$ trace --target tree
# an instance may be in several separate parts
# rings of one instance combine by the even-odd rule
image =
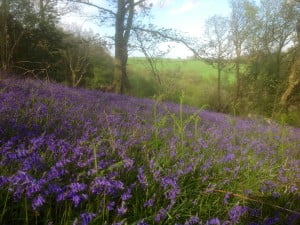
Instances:
[[[261,0],[258,6],[253,10],[255,17],[252,16],[251,25],[247,27],[251,29],[245,42],[244,53],[246,60],[244,66],[244,78],[243,89],[246,95],[242,102],[250,105],[261,113],[270,116],[276,112],[280,98],[284,91],[285,85],[288,81],[287,76],[290,72],[292,63],[294,61],[295,33],[296,19],[299,14],[291,1],[281,0],[267,1],[269,0]]]
[[[288,79],[288,84],[284,92],[281,97],[280,102],[281,109],[287,112],[288,110],[289,105],[291,104],[290,100],[293,95],[300,89],[300,37],[300,14],[297,14],[297,22],[295,25],[295,30],[297,35],[296,42],[296,46],[294,50],[293,57],[289,74]],[[293,6],[296,10],[300,11],[300,0],[296,0]]]
[[[72,26],[66,29],[63,41],[64,48],[61,49],[61,55],[63,56],[66,69],[68,83],[73,87],[81,86],[83,85],[87,87],[95,88],[104,87],[104,86],[108,88],[111,81],[113,64],[112,59],[107,50],[105,46],[105,42],[97,35],[91,32],[88,32],[76,26]]]
[[[235,98],[237,102],[241,95],[241,61],[243,52],[245,48],[246,41],[252,29],[251,27],[252,23],[253,13],[251,12],[255,11],[255,7],[254,3],[247,0],[231,0],[230,3],[231,10],[230,21],[230,35],[234,50],[234,58],[236,78],[236,89]]]
[[[228,42],[229,23],[228,19],[225,17],[215,15],[206,21],[206,35],[207,39],[204,47],[206,54],[207,59],[211,64],[216,66],[218,72],[217,97],[218,107],[217,105],[218,110],[221,110],[221,75],[222,71],[226,65],[226,63],[228,60],[230,43]]]
[[[280,105],[283,111],[286,112],[288,111],[288,107],[294,103],[290,101],[293,95],[297,93],[297,89],[298,91],[300,88],[300,57],[299,53],[300,49],[298,46],[295,50],[295,51],[289,74],[288,79],[287,86],[284,92],[281,97],[280,101]],[[299,90],[298,93],[299,95]]]
[[[88,86],[92,88],[100,89],[104,91],[114,91],[112,90],[113,74],[114,60],[106,46],[108,44],[101,37],[97,36],[92,36],[92,42],[88,45],[90,45],[89,56],[90,56],[91,72],[92,72],[91,76],[86,76],[84,80],[84,83]]]
[[[274,58],[274,78],[278,81],[280,80],[281,72],[281,68],[283,56],[282,57],[283,49],[288,45],[289,45],[293,38],[293,32],[294,34],[296,20],[295,19],[297,13],[293,5],[284,0],[276,0],[272,1],[262,0],[261,3],[258,23],[261,28],[258,35],[260,39],[261,44],[261,48],[269,57]]]
[[[1,69],[5,71],[9,70],[8,69],[7,60],[8,39],[8,27],[9,9],[9,1],[7,0],[1,0],[0,11],[1,11],[0,15],[0,19],[1,25],[0,23],[1,29],[0,39],[1,59]]]
[[[69,82],[72,87],[77,87],[83,80],[89,71],[90,66],[90,52],[92,40],[90,37],[84,37],[81,33],[81,31],[77,31],[75,35],[71,33],[65,36],[63,41],[65,48],[61,49],[61,53],[63,56],[66,64],[68,77]]]
[[[57,67],[61,58],[58,54],[58,50],[61,46],[61,30],[56,28],[57,17],[56,10],[54,9],[56,1],[54,0],[42,0],[38,1],[28,0],[17,0],[13,1],[1,0],[1,11],[0,26],[2,31],[0,35],[1,42],[0,46],[1,56],[1,69],[5,71],[41,77],[48,77],[50,70],[55,74]]]
[[[0,0],[0,12],[1,10],[0,23],[1,31],[0,38],[1,44],[0,42],[1,60],[1,69],[7,72],[11,72],[14,62],[13,60],[16,50],[25,31],[24,26],[28,25],[32,19],[33,13],[30,6],[30,2],[23,0],[10,1],[6,0]]]
[[[114,58],[114,74],[113,85],[115,93],[124,93],[129,86],[129,83],[127,73],[127,68],[128,54],[129,42],[132,30],[134,19],[138,13],[144,11],[141,9],[148,9],[146,2],[148,0],[116,0],[109,2],[110,1],[105,2],[111,7],[106,7],[103,5],[95,4],[90,1],[78,0],[69,0],[70,2],[74,2],[97,8],[99,11],[100,16],[99,20],[102,21],[108,20],[112,20],[115,31],[114,38],[115,55]]]

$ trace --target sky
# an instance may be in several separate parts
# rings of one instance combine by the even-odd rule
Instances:
[[[153,2],[153,7],[151,11],[152,18],[151,23],[159,27],[171,28],[184,33],[188,36],[199,38],[203,35],[205,22],[208,18],[216,14],[224,16],[228,16],[230,11],[228,0],[149,0]],[[93,22],[86,16],[98,14],[95,8],[82,5],[81,4],[79,13],[71,13],[67,14],[61,18],[62,25],[63,24],[71,27],[75,25],[85,31],[90,30],[95,33],[99,33],[103,36],[113,36],[113,29],[105,27],[101,27]],[[157,47],[163,50],[167,48],[167,45],[171,45],[171,51],[164,57],[173,58],[185,58],[193,55],[186,47],[179,44],[169,43],[161,44]],[[105,0],[94,0],[95,3],[100,4],[105,4]],[[141,56],[141,52],[133,52],[131,56]]]

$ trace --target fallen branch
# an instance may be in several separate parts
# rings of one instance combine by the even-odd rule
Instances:
[[[266,202],[256,199],[251,198],[240,194],[233,193],[228,191],[220,190],[213,190],[213,192],[216,192],[225,194],[229,193],[230,195],[241,199],[250,201],[259,203],[263,205],[267,205],[271,207],[286,211],[292,213],[299,215],[300,215],[300,212],[292,210],[276,205]]]

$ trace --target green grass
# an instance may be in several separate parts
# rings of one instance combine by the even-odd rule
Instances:
[[[180,97],[184,92],[185,98],[184,104],[198,107],[207,106],[212,110],[217,104],[217,71],[215,67],[203,61],[188,59],[157,59],[156,64],[157,72],[161,81],[161,85],[159,85],[151,70],[146,58],[129,58],[128,65],[128,74],[131,85],[131,95],[138,97],[147,97],[147,98],[160,95],[165,100],[180,103]],[[230,102],[230,94],[234,88],[235,77],[232,64],[230,64],[222,71],[221,78],[221,88],[222,100],[227,103]]]
[[[217,69],[211,65],[203,61],[192,59],[173,59],[163,58],[157,60],[157,64],[156,64],[158,71],[162,72],[171,71],[176,72],[174,73],[179,74],[184,78],[188,78],[193,75],[199,76],[203,78],[209,78],[217,76]],[[136,58],[129,58],[128,64],[130,69],[136,72],[141,71],[149,70],[149,66],[146,58],[140,58],[134,57]],[[231,63],[227,68],[225,68],[223,72],[223,76],[228,78],[232,83],[235,79],[234,74],[230,68],[233,68]]]

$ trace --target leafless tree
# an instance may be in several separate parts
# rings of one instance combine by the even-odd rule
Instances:
[[[211,65],[216,66],[218,73],[217,91],[217,95],[218,109],[221,110],[221,74],[228,61],[229,57],[230,48],[229,35],[229,22],[226,17],[218,16],[214,16],[209,18],[206,22],[206,34],[205,32],[206,39],[204,45],[204,49],[206,57],[206,61],[209,61]]]
[[[254,4],[248,0],[231,0],[230,3],[231,10],[230,21],[230,30],[231,34],[230,34],[233,45],[234,51],[234,57],[236,80],[236,92],[235,96],[236,102],[241,96],[241,80],[242,82],[241,73],[241,60],[243,52],[245,48],[246,41],[252,29],[251,28],[252,23],[248,13],[254,6]]]
[[[89,47],[90,42],[82,37],[78,37],[77,46],[67,46],[63,54],[65,57],[69,73],[70,73],[70,78],[72,87],[77,87],[80,83],[88,71],[87,72],[89,65],[89,53],[90,45]]]

